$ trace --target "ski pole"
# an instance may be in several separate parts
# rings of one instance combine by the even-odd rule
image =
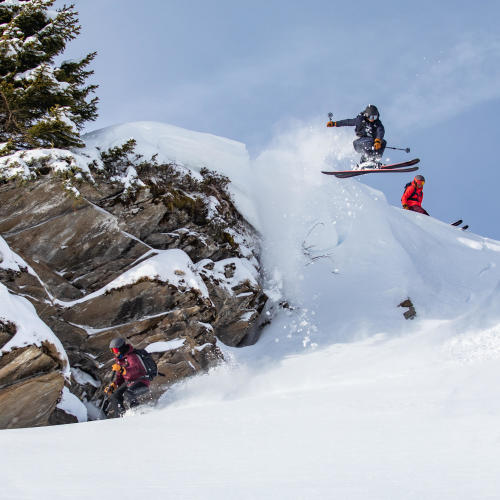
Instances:
[[[411,152],[410,151],[410,148],[406,148],[394,147],[386,146],[386,149],[398,150],[405,151],[407,153]]]

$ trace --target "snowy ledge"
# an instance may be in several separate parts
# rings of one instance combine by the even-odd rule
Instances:
[[[168,341],[160,341],[147,345],[146,350],[150,353],[155,353],[166,352],[172,350],[177,349],[183,346],[185,342],[185,339],[175,339]]]
[[[56,173],[69,173],[82,172],[92,179],[90,170],[88,166],[88,159],[80,155],[75,154],[67,150],[59,149],[48,149],[40,148],[38,149],[18,151],[12,154],[0,157],[0,179],[11,179],[15,178],[28,179],[32,179],[38,176],[37,171],[42,166],[47,167]]]
[[[196,268],[200,273],[217,281],[228,293],[233,294],[235,289],[242,283],[247,282],[252,286],[257,287],[259,273],[255,266],[246,258],[229,258],[215,262],[209,259],[205,259],[197,263]]]
[[[193,263],[190,258],[183,250],[176,249],[162,251],[158,250],[158,254],[142,262],[112,281],[104,287],[82,298],[71,302],[55,301],[60,305],[67,307],[71,307],[79,303],[82,303],[105,294],[110,291],[120,289],[146,279],[153,281],[159,281],[171,284],[178,288],[185,287],[199,291],[202,297],[209,298],[208,289],[201,278],[196,271]]]
[[[63,387],[63,389],[60,402],[57,405],[57,407],[67,413],[76,417],[79,423],[88,421],[88,412],[86,407],[78,398],[78,397],[71,393],[67,387]]]
[[[69,360],[61,342],[48,326],[39,318],[34,307],[27,299],[11,294],[3,284],[0,284],[0,320],[4,320],[13,323],[16,327],[16,333],[0,350],[0,356],[14,349],[34,345],[40,347],[45,341],[54,345],[60,357],[61,362],[63,366],[63,374],[68,380],[71,376]]]
[[[0,236],[0,268],[7,270],[11,270],[17,272],[21,272],[21,269],[27,269],[31,274],[35,274],[34,273],[30,266],[23,259],[10,249],[4,238]]]

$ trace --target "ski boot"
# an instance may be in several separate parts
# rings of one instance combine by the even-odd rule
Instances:
[[[368,169],[378,169],[381,167],[382,163],[379,158],[362,155],[360,159],[360,163],[357,165],[357,169],[361,170]]]

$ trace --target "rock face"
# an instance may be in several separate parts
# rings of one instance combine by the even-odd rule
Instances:
[[[63,362],[55,346],[45,342],[40,346],[32,345],[21,348],[15,348],[0,356],[0,428],[11,428],[47,425],[58,403],[64,385]],[[14,324],[0,321],[0,326],[3,331],[1,346],[5,345],[7,341],[11,340],[17,332]]]
[[[407,309],[403,314],[406,320],[410,319],[411,320],[415,318],[417,313],[415,308],[410,298],[407,298],[407,299],[401,302],[398,306],[399,307],[407,308]]]
[[[228,179],[205,170],[198,179],[176,165],[131,161],[129,151],[114,150],[84,175],[70,171],[61,176],[45,157],[30,164],[30,180],[11,179],[3,170],[3,182],[0,186],[0,233],[10,249],[26,263],[14,270],[0,264],[0,280],[11,293],[27,298],[34,306],[38,315],[61,341],[71,366],[71,380],[65,380],[61,372],[61,362],[48,345],[28,345],[0,354],[0,428],[44,425],[71,421],[56,408],[64,384],[83,402],[101,402],[103,386],[111,380],[109,341],[119,335],[127,338],[135,347],[143,348],[159,342],[167,348],[155,350],[153,355],[165,377],[157,377],[152,385],[153,394],[158,395],[174,382],[210,367],[223,358],[216,339],[235,347],[255,332],[266,298],[262,290],[259,272],[257,234],[236,210],[226,188]],[[6,344],[15,331],[15,318],[4,318],[0,330],[0,346]],[[171,340],[180,340],[170,349]]]

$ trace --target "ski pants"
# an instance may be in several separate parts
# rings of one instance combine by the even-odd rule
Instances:
[[[409,210],[419,213],[429,216],[428,212],[420,206],[418,205],[413,205],[408,207]]]
[[[123,384],[113,393],[109,399],[109,404],[107,410],[107,414],[110,416],[117,417],[123,415],[127,409],[138,405],[138,397],[150,391],[148,387],[145,383],[138,381],[128,386]]]
[[[382,158],[387,142],[384,140],[381,141],[381,148],[378,150],[374,150],[374,139],[369,137],[360,137],[353,142],[353,144],[355,151],[362,154],[362,158],[361,161],[370,160],[379,160]]]

